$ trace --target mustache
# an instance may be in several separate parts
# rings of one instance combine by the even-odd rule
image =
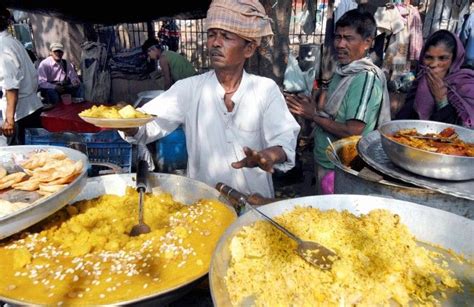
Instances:
[[[336,49],[336,53],[341,54],[348,54],[348,51],[345,49]]]
[[[223,56],[223,54],[219,49],[215,48],[210,48],[209,51],[210,56]]]

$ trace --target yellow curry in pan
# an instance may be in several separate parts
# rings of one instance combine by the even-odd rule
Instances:
[[[203,275],[208,271],[211,255],[219,238],[236,217],[234,212],[216,200],[203,200],[193,205],[184,205],[174,201],[169,194],[147,194],[144,199],[145,223],[152,227],[152,232],[136,237],[129,237],[129,231],[137,222],[138,193],[129,187],[125,196],[105,195],[93,200],[82,201],[66,207],[35,228],[0,243],[0,296],[25,303],[44,304],[75,304],[80,305],[109,304],[132,300],[181,285]]]

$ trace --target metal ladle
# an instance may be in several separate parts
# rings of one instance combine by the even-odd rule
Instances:
[[[217,183],[216,188],[220,193],[230,199],[237,200],[242,206],[246,206],[261,215],[275,227],[292,239],[297,243],[296,253],[307,262],[323,270],[331,269],[333,261],[339,257],[334,252],[318,243],[310,241],[305,241],[301,239],[259,210],[253,207],[247,200],[246,196],[230,187],[222,183]]]
[[[335,159],[341,164],[339,165],[344,165],[341,160],[330,138],[328,137],[327,136],[327,140],[329,144],[329,146],[330,146]]]
[[[140,159],[137,169],[136,188],[139,193],[139,223],[133,226],[129,236],[137,236],[148,233],[151,231],[150,227],[144,223],[143,216],[143,200],[144,194],[147,188],[148,174],[148,165],[146,161]]]

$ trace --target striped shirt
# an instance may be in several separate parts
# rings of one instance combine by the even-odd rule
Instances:
[[[337,114],[335,118],[335,122],[344,123],[349,120],[358,120],[364,122],[366,125],[362,133],[364,135],[374,130],[377,125],[377,120],[379,115],[383,94],[383,88],[381,82],[373,72],[363,72],[355,76],[351,83]],[[326,136],[335,142],[338,138],[317,126],[315,136],[314,158],[316,162],[323,167],[333,169],[333,165],[326,156],[325,151],[327,144]],[[342,78],[339,74],[334,74],[333,78],[329,86],[328,93],[329,97],[334,92]]]

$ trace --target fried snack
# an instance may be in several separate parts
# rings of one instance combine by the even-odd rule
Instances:
[[[98,118],[119,119],[144,118],[148,118],[152,116],[139,111],[137,111],[133,106],[129,105],[124,107],[116,106],[107,106],[102,105],[98,106],[92,106],[92,108],[87,109],[78,114],[81,116],[86,117]]]
[[[82,161],[75,162],[69,159],[66,159],[61,161],[57,161],[53,163],[54,167],[41,168],[32,172],[32,178],[41,182],[51,182],[61,178],[69,177],[76,174],[80,173],[82,169]]]
[[[68,185],[66,184],[59,184],[53,185],[39,184],[39,190],[43,192],[52,193],[54,193],[66,187]]]
[[[11,186],[16,189],[27,191],[35,191],[39,189],[38,193],[48,195],[57,191],[72,181],[80,175],[84,167],[82,160],[74,161],[70,159],[63,153],[42,152],[31,155],[28,160],[21,164],[25,172],[11,174],[0,179],[0,189],[4,189]],[[30,176],[27,181],[20,182],[26,175]]]
[[[0,167],[0,179],[1,179],[7,175],[7,173],[6,169],[1,166]]]
[[[10,187],[14,184],[20,182],[26,175],[25,173],[21,172],[16,172],[18,173],[13,173],[3,177],[4,178],[0,179],[0,190],[2,190]]]
[[[67,156],[63,153],[39,152],[41,153],[36,153],[32,155],[24,162],[20,164],[24,169],[34,169],[40,167],[42,167],[48,163],[53,160],[63,160],[67,158]]]
[[[17,190],[30,191],[34,191],[38,189],[39,187],[40,182],[36,180],[32,179],[30,179],[25,181],[13,184],[12,183],[12,188],[16,189]]]

